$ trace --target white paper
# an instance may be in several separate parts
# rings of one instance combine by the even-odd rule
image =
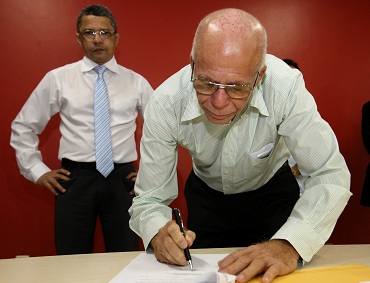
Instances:
[[[228,254],[192,254],[193,265],[195,270],[191,271],[188,266],[180,266],[164,264],[157,261],[153,254],[142,253],[133,260],[118,274],[108,283],[185,283],[235,283],[235,276],[223,273],[217,272],[218,268],[217,262],[226,256]]]

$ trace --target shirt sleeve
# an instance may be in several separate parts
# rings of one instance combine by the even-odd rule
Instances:
[[[138,109],[142,119],[143,117],[144,119],[144,112],[147,104],[150,98],[153,94],[153,89],[147,80],[143,77],[141,77],[141,79],[139,83],[139,87],[141,94],[140,102],[139,105]]]
[[[137,196],[133,199],[133,203],[129,211],[131,217],[130,222],[130,226],[143,240],[145,247],[148,247],[152,238],[157,234],[159,229],[165,225],[171,218],[172,214],[171,210],[168,206],[178,195],[177,173],[176,169],[177,165],[177,142],[176,138],[177,126],[177,119],[170,105],[162,100],[158,99],[159,94],[156,90],[156,94],[152,96],[146,108],[144,117],[145,121],[143,131],[140,148],[141,159],[139,167],[138,176],[135,185],[135,192]]]
[[[38,147],[39,145],[39,139],[38,135],[42,133],[48,122],[53,115],[58,112],[59,106],[56,100],[57,90],[57,84],[53,75],[50,71],[42,80],[32,93],[11,125],[11,132],[10,145],[14,148],[18,165],[20,169],[20,173],[27,179],[36,183],[39,177],[51,170],[47,165],[43,163],[41,153]]]
[[[281,103],[281,113],[277,115],[281,122],[278,126],[278,130],[297,163],[303,176],[308,177],[305,183],[305,191],[297,202],[285,224],[279,229],[272,239],[284,239],[290,242],[305,261],[310,261],[314,254],[323,246],[330,236],[340,215],[344,209],[351,195],[350,189],[350,174],[343,156],[340,152],[337,140],[333,131],[327,122],[322,119],[318,112],[313,98],[305,88],[303,78],[299,75],[290,93],[285,101]]]

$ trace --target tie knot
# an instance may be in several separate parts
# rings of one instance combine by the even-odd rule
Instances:
[[[106,68],[105,66],[101,66],[99,65],[93,68],[93,70],[99,74],[97,75],[102,75],[106,69]]]

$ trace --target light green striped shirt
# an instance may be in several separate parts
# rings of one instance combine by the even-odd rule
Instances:
[[[181,145],[189,151],[192,157],[194,170],[197,176],[214,189],[229,194],[240,193],[257,189],[266,183],[289,157],[290,152],[299,165],[300,172],[308,178],[305,183],[305,191],[295,206],[288,220],[272,238],[279,239],[286,239],[294,246],[304,260],[309,261],[329,237],[339,216],[350,198],[350,175],[344,159],[340,153],[335,135],[329,125],[320,117],[313,96],[306,90],[302,74],[297,70],[293,70],[282,61],[271,55],[266,55],[267,71],[261,85],[254,90],[248,106],[227,125],[210,124],[199,105],[196,94],[190,81],[191,71],[190,65],[185,67],[165,81],[155,92],[148,104],[144,114],[145,119],[141,147],[141,160],[135,190],[137,194],[129,211],[131,215],[130,226],[143,240],[146,248],[158,230],[171,219],[171,209],[167,206],[178,196],[178,185],[176,172],[177,162],[177,145]]]

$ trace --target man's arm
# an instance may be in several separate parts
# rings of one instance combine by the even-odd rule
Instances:
[[[140,145],[140,153],[141,157],[138,174],[135,185],[135,190],[136,196],[129,211],[131,216],[130,223],[130,227],[143,239],[144,245],[147,249],[151,240],[166,223],[172,219],[172,212],[168,205],[178,196],[177,173],[177,143],[175,131],[178,122],[173,110],[169,104],[163,103],[162,99],[160,95],[153,95],[148,104],[145,111],[143,133]]]
[[[151,86],[147,80],[143,77],[142,77],[140,81],[140,85],[139,87],[141,95],[139,103],[138,108],[141,118],[144,118],[144,113],[146,106],[149,101],[149,100],[153,94],[153,90]]]
[[[272,239],[285,239],[294,247],[305,261],[310,261],[313,256],[325,243],[330,236],[340,215],[344,209],[351,195],[350,188],[350,174],[343,156],[340,152],[338,142],[334,132],[329,125],[320,115],[313,97],[306,88],[302,75],[297,73],[289,86],[290,91],[281,88],[274,98],[266,97],[267,103],[273,109],[277,124],[278,133],[284,141],[299,167],[301,174],[306,177],[304,192],[295,205],[285,224],[273,235]],[[274,80],[274,76],[270,76],[270,80]],[[270,85],[275,82],[267,81]],[[276,80],[282,79],[277,76]]]
[[[56,90],[56,85],[52,75],[48,73],[39,84],[28,99],[11,125],[11,132],[10,145],[14,148],[18,165],[21,173],[24,177],[33,182],[46,187],[54,194],[57,194],[56,189],[60,191],[64,191],[57,181],[59,179],[68,180],[69,171],[62,169],[52,170],[42,162],[42,156],[39,147],[39,140],[38,136],[42,133],[52,115],[60,110],[56,102],[55,96]]]

